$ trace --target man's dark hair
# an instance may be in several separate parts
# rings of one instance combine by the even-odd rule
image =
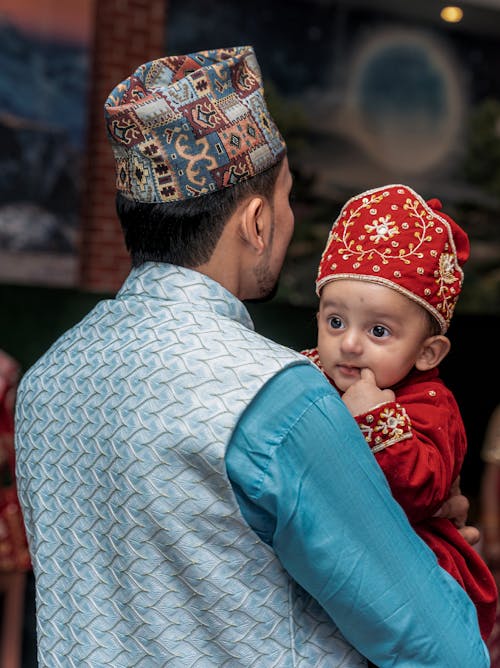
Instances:
[[[178,202],[164,203],[146,203],[130,200],[118,192],[116,199],[116,208],[125,238],[125,243],[132,259],[132,266],[136,267],[147,261],[162,262],[195,268],[209,260],[219,240],[226,223],[242,199],[252,195],[261,195],[271,199],[282,160],[268,170],[233,186],[209,194]]]

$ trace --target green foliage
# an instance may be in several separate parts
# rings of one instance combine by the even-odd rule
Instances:
[[[500,101],[493,99],[486,99],[475,109],[470,118],[469,127],[467,152],[465,162],[465,174],[469,181],[480,186],[493,195],[500,197]]]

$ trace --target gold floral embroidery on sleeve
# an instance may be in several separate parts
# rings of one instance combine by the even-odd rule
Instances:
[[[355,418],[369,446],[374,454],[398,442],[412,437],[411,422],[406,410],[399,403],[383,404],[374,408],[369,412]]]

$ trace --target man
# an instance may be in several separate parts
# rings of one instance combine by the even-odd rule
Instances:
[[[17,409],[18,478],[37,581],[40,667],[81,666],[233,666],[364,666],[367,657],[379,666],[483,667],[489,665],[473,605],[409,527],[352,418],[336,393],[306,358],[255,333],[243,300],[267,298],[275,288],[294,224],[289,198],[292,183],[284,142],[266,108],[259,69],[251,47],[239,47],[166,58],[144,64],[113,90],[106,103],[106,121],[117,169],[117,208],[134,267],[114,300],[101,302],[42,357],[22,380]]]

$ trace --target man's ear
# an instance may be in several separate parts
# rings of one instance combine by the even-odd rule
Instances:
[[[269,204],[263,196],[257,195],[251,197],[241,204],[241,209],[239,213],[239,228],[241,239],[255,250],[257,254],[261,255],[266,248],[268,241],[268,235],[267,230],[269,219]]]
[[[415,364],[416,368],[421,371],[425,371],[437,367],[449,352],[451,345],[450,341],[446,336],[440,335],[436,335],[427,338],[423,343]]]

